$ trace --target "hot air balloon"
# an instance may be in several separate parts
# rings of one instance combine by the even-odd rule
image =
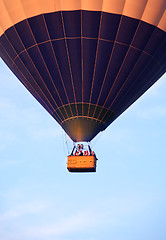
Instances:
[[[0,55],[11,70],[28,90],[61,126],[74,142],[90,142],[99,132],[104,130],[159,79],[166,72],[166,0],[49,0],[0,0]],[[89,156],[94,166],[84,167],[82,162],[86,162],[86,156],[77,167],[78,161],[73,159],[77,156],[70,156],[75,163],[69,170],[73,171],[96,170],[96,157]]]

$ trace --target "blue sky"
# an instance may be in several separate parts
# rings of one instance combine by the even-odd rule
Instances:
[[[0,60],[0,240],[7,240],[85,240],[140,240],[155,239],[166,240],[166,173],[166,151],[165,147],[166,137],[166,75],[161,78],[155,85],[92,142],[92,146],[96,153],[99,160],[96,173],[88,174],[69,173],[66,168],[67,152],[66,140],[69,148],[73,144],[67,139],[60,127],[28,92],[4,64]]]

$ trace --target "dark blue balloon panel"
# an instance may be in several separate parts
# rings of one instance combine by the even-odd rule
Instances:
[[[100,12],[80,10],[82,11],[69,11],[49,13],[33,17],[20,22],[7,30],[0,38],[0,53],[1,57],[22,83],[41,104],[58,122],[75,142],[82,140],[89,141],[96,136],[98,132],[102,131],[135,101],[166,72],[166,33],[160,29],[148,23],[122,15]],[[78,133],[79,127],[83,128],[84,133]]]

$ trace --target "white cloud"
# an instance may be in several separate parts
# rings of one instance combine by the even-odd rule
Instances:
[[[5,211],[5,212],[0,214],[0,222],[2,222],[7,221],[7,222],[12,220],[13,221],[22,217],[25,215],[32,214],[40,213],[47,209],[49,205],[48,202],[37,201],[33,201],[33,202],[26,203],[14,206],[14,207],[9,210]]]
[[[120,228],[130,229],[138,223],[140,223],[140,219],[145,220],[141,218],[143,216],[147,217],[145,212],[149,213],[158,201],[159,196],[154,194],[139,193],[135,192],[125,193],[110,197],[107,198],[104,196],[94,202],[90,202],[86,207],[82,208],[79,212],[78,208],[72,213],[71,211],[64,215],[64,212],[60,213],[60,211],[56,212],[58,206],[48,201],[39,202],[35,201],[28,203],[18,205],[0,215],[0,220],[1,226],[0,231],[8,240],[13,239],[66,239],[66,235],[70,240],[73,234],[76,236],[86,233],[87,237],[90,233],[98,232],[99,227],[101,230],[107,229],[111,234],[112,229],[122,229]],[[21,221],[25,217],[27,219],[29,214],[31,221]],[[10,231],[10,236],[5,230],[7,224]],[[34,222],[33,216],[38,216]],[[69,208],[70,208],[70,204],[66,202]],[[59,208],[63,209],[62,204]],[[86,239],[91,239],[90,237]]]
[[[138,215],[145,209],[150,205],[148,198],[146,201],[145,197],[138,196],[134,194],[130,196],[123,196],[125,197],[120,196],[110,198],[94,202],[88,205],[87,207],[64,218],[60,218],[60,220],[55,222],[55,223],[32,227],[27,228],[26,235],[32,236],[38,238],[42,238],[46,239],[47,237],[56,236],[63,236],[68,235],[74,233],[80,233],[85,231],[87,232],[91,229],[105,226],[114,227],[126,226],[130,223],[123,221],[126,216],[134,216]],[[154,200],[152,197],[152,201]],[[130,224],[131,226],[131,221]]]
[[[79,232],[91,227],[95,225],[98,220],[96,219],[94,214],[90,211],[86,209],[85,211],[85,209],[81,211],[64,218],[59,221],[58,221],[55,223],[43,226],[37,227],[32,227],[27,229],[27,233],[26,234],[35,237],[33,236],[40,237],[47,237],[51,236],[64,235],[66,234]]]

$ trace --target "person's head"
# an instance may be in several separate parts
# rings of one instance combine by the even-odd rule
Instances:
[[[94,155],[95,155],[94,151],[92,151],[91,154]]]

